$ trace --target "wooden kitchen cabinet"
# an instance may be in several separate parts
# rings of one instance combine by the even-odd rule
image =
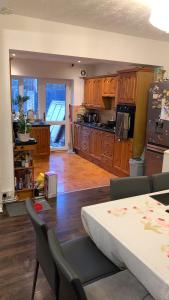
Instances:
[[[129,160],[132,156],[132,151],[133,141],[132,139],[122,140],[118,140],[113,133],[111,133],[97,129],[87,127],[79,125],[80,129],[79,131],[76,123],[74,126],[74,148],[78,154],[87,159],[97,164],[101,167],[119,176],[129,176]]]
[[[81,126],[78,124],[74,124],[74,148],[76,149],[80,149],[80,136]]]
[[[115,137],[114,150],[114,158],[113,165],[114,173],[120,176],[128,176],[129,174],[129,160],[132,156],[132,150],[133,140],[131,139],[123,140],[119,140],[116,138]]]
[[[124,73],[119,73],[118,81],[118,85],[117,102],[120,103],[135,103],[136,91],[136,85],[137,81],[136,72],[126,72]]]
[[[103,78],[99,77],[97,78],[85,79],[84,82],[84,106],[85,104],[86,108],[105,109],[109,108],[110,110],[111,105],[108,105],[103,99],[103,97],[109,98],[110,97],[114,97],[116,96],[117,88],[117,76],[115,76],[109,77],[111,76]]]
[[[80,150],[83,152],[88,154],[89,153],[90,141],[90,131],[91,129],[87,127],[82,126],[81,128],[80,135]]]
[[[114,149],[114,134],[108,132],[104,132],[104,134],[102,136],[102,163],[106,165],[107,169],[112,170],[113,165]]]
[[[84,104],[88,109],[88,107],[92,107],[93,103],[93,79],[85,79],[84,82]]]
[[[34,151],[34,156],[38,158],[38,157],[43,156],[49,156],[50,154],[50,126],[34,126],[36,127],[32,127],[31,132],[31,137],[35,138],[37,142],[36,149],[35,153]]]
[[[103,135],[104,135],[102,131],[95,129],[91,129],[90,136],[90,152],[91,156],[98,160],[101,160],[102,150],[102,139]]]
[[[78,124],[74,124],[74,148],[78,154],[112,173],[113,169],[113,163],[114,141],[114,135],[115,134],[104,131],[79,125],[80,126],[80,130],[76,129],[78,128]]]
[[[92,106],[95,108],[103,108],[102,92],[102,78],[95,78],[97,79],[93,79],[93,97]]]
[[[117,77],[115,76],[111,76],[113,77],[106,77],[102,79],[103,83],[102,96],[110,97],[114,97],[116,96],[117,84]]]

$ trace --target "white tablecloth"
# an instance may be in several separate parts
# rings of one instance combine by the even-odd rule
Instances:
[[[87,233],[88,233],[97,246],[109,259],[120,267],[120,268],[127,267],[147,289],[156,300],[169,300],[169,213],[164,211],[168,208],[157,201],[153,199],[147,194],[135,197],[112,201],[101,204],[93,205],[87,207],[83,207],[81,212],[83,224]],[[163,191],[162,193],[169,192],[169,191]]]

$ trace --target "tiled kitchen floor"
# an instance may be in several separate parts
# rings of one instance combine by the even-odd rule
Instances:
[[[51,152],[49,161],[46,159],[39,160],[35,162],[35,179],[40,172],[53,171],[57,172],[58,178],[58,192],[68,192],[80,190],[97,187],[109,185],[110,181],[110,178],[115,178],[116,176],[106,171],[94,164],[86,160],[75,154],[69,154],[66,152]]]

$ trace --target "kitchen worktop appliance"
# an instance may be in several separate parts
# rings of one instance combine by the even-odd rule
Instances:
[[[84,116],[84,121],[90,123],[98,123],[100,119],[99,113],[94,111],[92,112],[86,112]]]

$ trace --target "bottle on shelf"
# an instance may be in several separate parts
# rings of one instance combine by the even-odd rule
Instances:
[[[21,190],[23,189],[23,182],[22,178],[19,178],[18,189]]]

